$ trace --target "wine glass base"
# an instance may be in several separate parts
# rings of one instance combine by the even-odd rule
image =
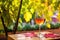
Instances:
[[[48,33],[50,32],[41,32],[38,34],[39,40],[45,40],[46,38],[45,39],[44,34]]]

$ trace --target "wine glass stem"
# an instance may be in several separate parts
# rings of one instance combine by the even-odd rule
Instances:
[[[40,34],[40,24],[39,26],[39,36]]]
[[[39,25],[39,40],[42,39],[40,37],[40,33],[41,27],[40,26],[42,25]]]

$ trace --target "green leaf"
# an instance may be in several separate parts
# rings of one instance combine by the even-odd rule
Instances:
[[[30,24],[26,24],[24,28],[23,26],[23,30],[31,30],[31,25]]]
[[[17,30],[20,31],[22,30],[22,26],[19,22]]]
[[[42,30],[44,30],[48,29],[44,23],[41,27]]]

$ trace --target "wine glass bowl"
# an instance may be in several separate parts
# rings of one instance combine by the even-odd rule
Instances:
[[[44,23],[44,19],[42,18],[36,18],[35,21],[36,24],[41,25]]]

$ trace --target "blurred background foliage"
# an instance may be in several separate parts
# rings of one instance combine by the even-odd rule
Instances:
[[[19,25],[18,25],[18,30],[23,30],[24,29],[24,30],[33,30],[33,29],[38,29],[38,25],[35,25],[34,20],[36,18],[36,12],[38,16],[42,16],[43,15],[45,19],[46,22],[45,22],[45,24],[44,23],[42,29],[49,29],[49,28],[54,28],[55,27],[55,24],[54,23],[56,23],[52,20],[53,15],[56,18],[56,20],[59,20],[57,22],[60,22],[60,0],[23,0],[22,9],[21,9],[20,18],[19,18]],[[16,20],[16,18],[18,13],[19,5],[20,5],[20,0],[0,0],[0,18],[2,16],[4,18],[4,21],[9,30],[13,30],[13,27]],[[2,26],[2,23],[0,19],[0,30],[3,30],[3,26]],[[56,25],[58,25],[58,27],[60,27],[60,24],[56,24]],[[58,15],[56,16],[56,14]],[[50,23],[50,22],[52,22]],[[51,23],[53,23],[51,24]],[[44,26],[44,25],[46,25]],[[56,11],[57,11],[57,12]],[[55,16],[56,16],[56,17]],[[47,24],[46,23],[47,23]],[[52,24],[53,24],[53,25]],[[51,25],[52,25],[52,26]],[[32,27],[32,28],[31,27]],[[31,28],[31,29],[30,29]]]

